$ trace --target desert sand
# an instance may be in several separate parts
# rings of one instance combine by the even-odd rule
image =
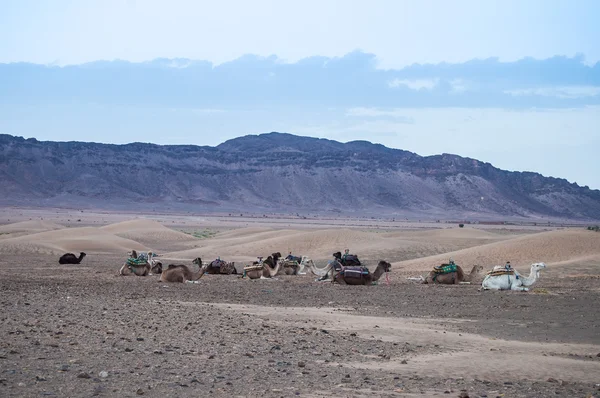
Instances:
[[[581,227],[541,226],[487,226],[362,219],[312,219],[100,213],[65,210],[4,210],[0,211],[0,285],[2,289],[0,360],[0,397],[67,396],[222,396],[315,397],[348,396],[591,397],[600,393],[600,234]],[[193,258],[234,260],[240,273],[244,264],[276,251],[310,256],[322,267],[335,251],[348,248],[372,269],[381,258],[392,263],[392,272],[375,286],[340,286],[316,281],[314,276],[279,276],[270,280],[248,280],[235,275],[206,275],[196,284],[164,284],[158,276],[122,277],[117,272],[131,249],[157,252],[163,264],[176,263],[191,265]],[[472,285],[443,286],[418,284],[406,278],[423,274],[450,257],[467,269],[478,263],[487,270],[508,260],[525,274],[532,262],[545,262],[548,267],[530,293],[479,291],[480,279]],[[58,258],[63,252],[88,253],[80,265],[58,265]]]

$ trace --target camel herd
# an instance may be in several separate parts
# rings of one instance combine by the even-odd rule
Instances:
[[[391,263],[381,260],[373,272],[361,264],[357,256],[349,254],[347,249],[343,257],[339,251],[333,254],[334,259],[322,267],[317,267],[312,259],[306,256],[294,256],[290,253],[287,257],[283,258],[280,252],[273,253],[265,259],[259,256],[258,261],[244,265],[242,278],[255,279],[273,278],[278,275],[305,275],[307,270],[318,277],[317,281],[329,281],[341,284],[356,285],[373,285],[384,275],[391,271]],[[165,270],[154,252],[138,253],[133,249],[118,273],[123,276],[146,276],[160,273],[160,282],[197,282],[204,274],[238,274],[235,263],[223,261],[219,258],[211,262],[203,262],[201,258],[194,259],[192,263],[195,267],[182,264],[170,264]],[[482,290],[505,290],[526,291],[539,279],[540,271],[547,266],[543,263],[533,263],[530,268],[530,275],[524,276],[511,267],[497,266],[485,274],[482,283]],[[427,276],[408,279],[427,284],[469,284],[485,271],[481,265],[475,265],[467,275],[461,267],[450,260],[449,264],[434,267]],[[59,264],[79,264],[86,254],[82,252],[78,256],[69,252],[59,258]],[[191,269],[198,268],[197,272]]]

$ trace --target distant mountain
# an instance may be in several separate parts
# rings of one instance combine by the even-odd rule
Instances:
[[[423,157],[413,153],[363,141],[342,143],[330,140],[295,136],[290,134],[270,133],[232,139],[216,147],[204,147],[187,145],[167,146],[139,143],[117,145],[77,142],[45,142],[0,134],[0,183],[2,187],[1,205],[52,206],[117,209],[252,212],[340,213],[370,215],[382,214],[436,218],[487,218],[544,217],[579,219],[600,219],[600,192],[560,179],[529,172],[511,172],[498,169],[487,163],[450,154]]]

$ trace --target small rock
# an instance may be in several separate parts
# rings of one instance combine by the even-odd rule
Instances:
[[[301,362],[303,361],[299,362],[298,363],[298,367],[304,368],[306,366],[305,362]]]
[[[329,334],[329,332],[327,330],[323,329],[321,329],[321,332],[325,334]]]
[[[139,395],[144,395],[144,393],[145,393],[143,389],[139,388],[141,389],[136,390],[136,394]]]
[[[59,370],[65,372],[69,370],[69,365],[64,364],[60,366]]]
[[[551,377],[547,379],[547,382],[556,383],[558,383],[558,380],[554,378]]]
[[[407,364],[408,363],[407,360],[403,360],[402,359],[401,364]]]
[[[100,373],[99,371],[99,376],[102,378],[107,378],[109,374],[108,373],[107,371],[101,371]]]
[[[469,398],[469,397],[468,393],[464,392],[462,392],[457,396],[460,398]]]
[[[108,330],[107,329],[106,334],[110,335],[114,335],[114,331],[112,330]]]
[[[86,379],[90,379],[91,377],[88,373],[84,372],[77,374],[77,378]]]
[[[215,357],[215,355],[211,355],[207,358],[210,359],[214,359]]]
[[[254,355],[250,353],[246,353],[244,354],[246,357],[253,358],[254,358]]]
[[[42,376],[36,376],[36,381],[46,381],[46,379]]]
[[[143,337],[139,337],[135,339],[138,341],[144,341],[144,338]]]
[[[154,350],[153,353],[156,354],[163,354],[163,352],[159,350]]]
[[[128,347],[123,350],[126,352],[132,352],[133,350],[134,349]]]

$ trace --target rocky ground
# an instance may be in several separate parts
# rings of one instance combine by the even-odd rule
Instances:
[[[252,281],[233,276],[207,276],[195,284],[162,284],[157,277],[120,277],[116,275],[122,258],[106,255],[88,256],[82,265],[63,265],[33,254],[25,256],[9,255],[0,259],[0,283],[2,312],[0,316],[0,397],[161,396],[209,396],[324,397],[334,396],[575,397],[600,396],[600,280],[597,275],[563,278],[543,277],[535,292],[479,292],[477,286],[430,286],[408,283],[401,272],[391,273],[391,283],[365,287],[341,286],[315,282],[313,277],[305,276]]]

